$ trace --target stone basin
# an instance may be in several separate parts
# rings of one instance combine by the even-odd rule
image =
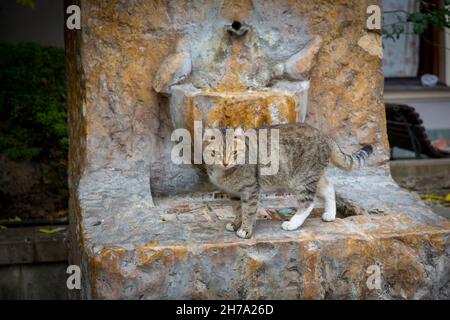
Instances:
[[[97,171],[83,178],[80,183],[78,214],[83,217],[81,235],[83,240],[82,263],[84,274],[81,294],[84,298],[107,299],[347,299],[448,299],[450,295],[450,222],[432,213],[415,194],[400,189],[383,169],[367,168],[357,173],[343,173],[337,170],[329,170],[328,175],[336,186],[339,214],[335,222],[325,223],[314,213],[299,230],[289,232],[280,229],[280,221],[259,220],[252,239],[244,240],[225,230],[225,224],[232,219],[232,212],[222,210],[193,195],[156,200],[156,207],[152,204],[150,190],[144,185],[148,178],[137,172],[133,174],[112,170]],[[381,279],[380,287],[374,288],[367,285],[373,266],[380,267]],[[103,188],[99,190],[97,181],[104,181]],[[366,188],[375,184],[378,188]]]
[[[309,85],[308,80],[294,83],[278,83],[275,87],[267,88],[250,89],[246,91],[221,91],[213,89],[198,89],[190,85],[173,86],[171,90],[172,95],[170,102],[171,115],[175,128],[186,128],[192,132],[194,121],[202,121],[204,126],[215,128],[220,127],[230,127],[234,128],[241,125],[245,128],[257,128],[270,125],[287,123],[304,122],[307,108],[307,93]]]

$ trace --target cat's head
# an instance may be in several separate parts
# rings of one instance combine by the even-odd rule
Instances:
[[[246,154],[246,142],[244,137],[242,140],[243,134],[243,130],[240,126],[234,129],[229,128],[211,129],[206,130],[203,141],[203,160],[206,166],[212,169],[228,170],[237,166],[245,164]]]

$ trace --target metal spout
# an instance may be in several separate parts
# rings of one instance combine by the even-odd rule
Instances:
[[[245,35],[249,30],[250,29],[249,26],[238,21],[234,21],[231,25],[226,25],[225,27],[228,32],[234,35],[239,37]]]

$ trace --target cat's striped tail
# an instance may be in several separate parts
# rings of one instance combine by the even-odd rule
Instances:
[[[370,145],[366,145],[351,155],[346,154],[342,151],[337,143],[332,139],[328,139],[331,152],[331,162],[337,167],[344,170],[349,171],[357,168],[361,168],[365,164],[365,160],[373,153],[373,147]]]

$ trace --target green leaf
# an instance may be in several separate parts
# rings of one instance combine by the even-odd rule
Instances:
[[[428,27],[428,23],[425,21],[421,23],[416,23],[414,26],[414,32],[419,35],[422,35]]]
[[[16,3],[23,6],[27,6],[33,9],[35,9],[36,5],[34,0],[16,0]]]
[[[14,218],[10,218],[5,221],[12,222],[21,222],[22,220],[20,217],[16,216]]]
[[[64,227],[60,227],[58,228],[41,228],[38,230],[42,233],[48,234],[52,234],[66,230],[66,228]]]
[[[408,22],[421,22],[425,20],[426,20],[426,15],[420,12],[414,12],[409,15],[407,19]]]

